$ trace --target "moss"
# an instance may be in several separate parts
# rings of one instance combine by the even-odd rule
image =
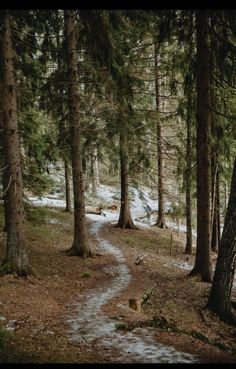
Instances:
[[[26,213],[26,220],[32,224],[37,224],[35,225],[43,224],[47,223],[47,221],[50,216],[51,211],[45,207],[35,207],[29,208],[28,206]]]
[[[220,349],[224,351],[231,351],[235,352],[235,350],[233,350],[222,343],[214,339],[210,339],[206,336],[200,332],[194,330],[190,332],[190,335],[197,339],[198,339],[203,342],[207,344],[209,344],[219,348]]]
[[[117,330],[127,330],[128,326],[126,323],[120,322],[118,323],[116,323],[115,326]]]
[[[91,276],[90,272],[85,272],[81,274],[81,277],[84,278],[90,278]]]
[[[0,276],[13,273],[13,269],[11,263],[5,263],[1,265],[0,268]]]

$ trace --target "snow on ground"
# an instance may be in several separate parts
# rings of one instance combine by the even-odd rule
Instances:
[[[132,187],[130,189],[130,197],[131,213],[134,220],[140,222],[141,220],[140,218],[146,217],[147,219],[141,222],[151,225],[155,223],[156,216],[151,213],[157,212],[158,208],[158,201],[155,199],[153,199],[148,188],[144,187],[140,189]],[[87,202],[92,202],[96,204],[102,203],[105,207],[105,205],[117,204],[119,207],[120,201],[120,191],[117,187],[100,184],[97,190],[97,197],[93,198],[87,194],[86,195]],[[58,193],[54,195],[38,197],[36,196],[30,196],[27,200],[34,205],[40,206],[61,207],[65,207],[67,203],[63,199],[63,194],[58,192]],[[166,210],[171,209],[171,204],[167,202],[166,206]]]
[[[63,209],[66,205],[66,202],[67,201],[56,198],[42,197],[28,197],[28,199],[27,200],[34,205],[39,206],[57,207],[62,207]]]
[[[164,266],[168,266],[168,267],[172,266],[188,271],[192,270],[193,266],[193,265],[187,262],[174,260],[169,261],[166,265],[165,263]]]
[[[138,189],[134,187],[130,187],[130,200],[131,214],[135,224],[139,227],[146,228],[154,225],[157,219],[158,201],[151,193],[150,189],[146,187],[142,187]],[[104,207],[103,214],[108,216],[109,212],[105,207],[115,204],[119,209],[120,205],[120,190],[114,186],[100,184],[97,189],[97,196],[93,197],[88,193],[86,193],[86,205],[100,206]],[[65,208],[66,204],[63,193],[58,192],[45,197],[28,197],[28,201],[34,205],[41,206],[56,207]],[[186,233],[186,224],[178,224],[173,220],[166,216],[166,223],[169,228]],[[115,212],[113,212],[114,216],[113,222],[118,221],[119,215],[119,210]],[[167,211],[171,209],[171,203],[166,201],[165,207]],[[196,231],[193,229],[193,237],[196,237]],[[61,177],[56,179],[58,184],[61,180]],[[192,247],[196,247],[194,243]]]

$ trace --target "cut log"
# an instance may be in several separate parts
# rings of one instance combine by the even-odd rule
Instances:
[[[118,206],[115,204],[111,204],[113,205],[108,205],[107,208],[109,210],[114,210],[114,211],[118,209]]]
[[[86,214],[90,214],[103,215],[103,216],[105,215],[102,210],[97,207],[87,206],[85,206],[85,212]]]

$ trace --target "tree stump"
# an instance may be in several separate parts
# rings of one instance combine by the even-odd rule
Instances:
[[[129,307],[138,312],[141,312],[141,301],[139,299],[135,298],[130,298],[129,301]]]

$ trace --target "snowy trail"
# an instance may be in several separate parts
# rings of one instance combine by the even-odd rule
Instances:
[[[76,309],[77,314],[67,318],[71,328],[70,337],[70,341],[94,345],[99,345],[100,349],[105,349],[108,356],[113,359],[109,362],[117,362],[126,363],[130,362],[157,363],[192,363],[197,361],[191,354],[179,352],[172,347],[169,347],[159,343],[153,337],[152,332],[147,329],[139,329],[135,332],[122,332],[116,330],[116,322],[103,315],[101,307],[120,293],[129,285],[131,279],[131,275],[121,250],[99,236],[99,231],[104,224],[108,221],[115,220],[117,215],[109,216],[109,220],[100,216],[90,215],[89,217],[94,221],[91,232],[96,237],[99,242],[99,246],[102,252],[111,254],[116,260],[117,264],[108,268],[114,277],[112,277],[110,282],[104,287],[98,287],[89,292],[87,292],[83,295],[79,294],[73,305]]]

